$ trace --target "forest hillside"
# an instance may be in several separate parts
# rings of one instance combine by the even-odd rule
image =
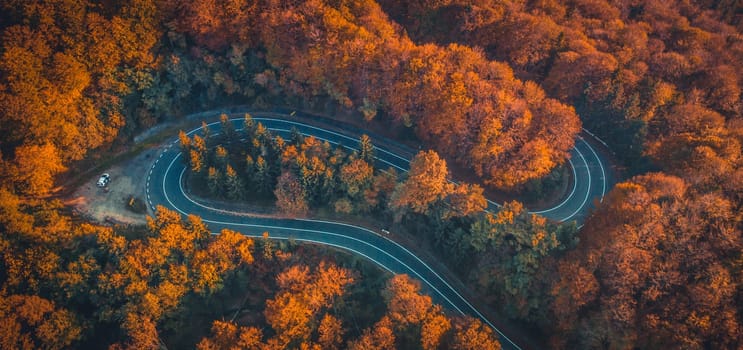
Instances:
[[[143,228],[111,228],[76,217],[54,198],[65,190],[60,179],[77,177],[85,160],[132,146],[134,136],[159,124],[181,120],[188,114],[220,106],[249,105],[257,109],[282,106],[385,123],[420,142],[492,189],[516,191],[563,165],[583,126],[603,138],[627,180],[614,186],[569,244],[543,235],[562,231],[515,203],[467,227],[475,236],[445,227],[434,234],[492,254],[475,265],[476,287],[491,304],[553,348],[632,348],[739,349],[743,344],[743,94],[743,8],[739,1],[681,0],[535,0],[531,1],[395,0],[222,0],[5,0],[0,5],[0,348],[68,348],[102,344],[116,348],[157,348],[171,343],[220,349],[237,342],[244,347],[457,348],[498,347],[491,330],[475,320],[448,316],[404,276],[383,280],[346,256],[323,261],[315,248],[279,247],[229,231],[212,237],[198,217],[181,218],[163,209]],[[185,341],[172,336],[192,312],[215,321],[218,300],[233,297],[229,288],[252,286],[249,304],[252,318],[211,322]],[[380,300],[376,314],[351,301],[366,297]],[[449,244],[450,256],[466,259],[471,251]],[[358,326],[343,332],[356,312],[365,314]]]

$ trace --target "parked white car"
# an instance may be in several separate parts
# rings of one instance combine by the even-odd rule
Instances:
[[[98,180],[97,185],[97,186],[102,188],[107,186],[110,181],[110,175],[107,173],[103,173]]]

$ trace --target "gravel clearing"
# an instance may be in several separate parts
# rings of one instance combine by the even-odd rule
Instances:
[[[146,223],[146,213],[137,213],[128,206],[132,196],[146,204],[145,189],[147,174],[160,151],[160,147],[154,147],[143,151],[135,157],[117,164],[87,180],[84,185],[80,186],[70,197],[65,200],[66,204],[71,206],[83,216],[98,222],[113,224],[130,224],[137,225]],[[106,188],[100,188],[95,185],[101,173],[110,173],[111,180]]]

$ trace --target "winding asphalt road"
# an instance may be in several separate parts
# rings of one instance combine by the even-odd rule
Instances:
[[[189,197],[183,186],[183,178],[186,170],[177,139],[167,144],[150,170],[146,181],[146,194],[148,203],[153,210],[159,205],[179,212],[184,215],[195,214],[200,216],[214,233],[226,228],[241,232],[250,237],[261,237],[263,232],[268,231],[271,238],[329,245],[363,256],[394,274],[404,273],[421,281],[425,289],[435,300],[454,311],[478,317],[495,330],[499,334],[501,343],[505,349],[521,349],[504,334],[435,270],[403,246],[370,229],[343,223],[304,219],[258,218],[230,211],[227,207],[209,206]],[[608,188],[607,172],[599,155],[580,135],[572,152],[570,162],[574,180],[568,196],[555,207],[535,212],[557,221],[575,220],[580,223],[585,217],[594,199],[602,199]],[[360,135],[352,128],[323,128],[297,121],[280,114],[251,112],[254,120],[263,124],[276,135],[289,138],[292,127],[303,133],[334,144],[340,144],[350,149],[356,146]],[[376,149],[377,165],[384,169],[391,167],[402,173],[407,171],[413,152],[405,147],[387,139],[370,135]],[[231,119],[236,129],[242,129],[242,117]],[[220,132],[220,122],[208,124],[214,134]],[[500,205],[489,200],[491,211]],[[189,135],[199,132],[201,128],[188,131]]]

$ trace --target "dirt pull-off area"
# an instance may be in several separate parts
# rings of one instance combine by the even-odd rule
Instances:
[[[72,194],[65,202],[72,207],[82,215],[96,221],[112,224],[146,224],[146,213],[150,210],[146,209],[145,187],[148,172],[160,151],[159,147],[146,149],[136,156],[128,160],[119,163],[95,175],[89,179]],[[95,184],[102,173],[110,173],[110,183],[104,188],[100,188]]]

